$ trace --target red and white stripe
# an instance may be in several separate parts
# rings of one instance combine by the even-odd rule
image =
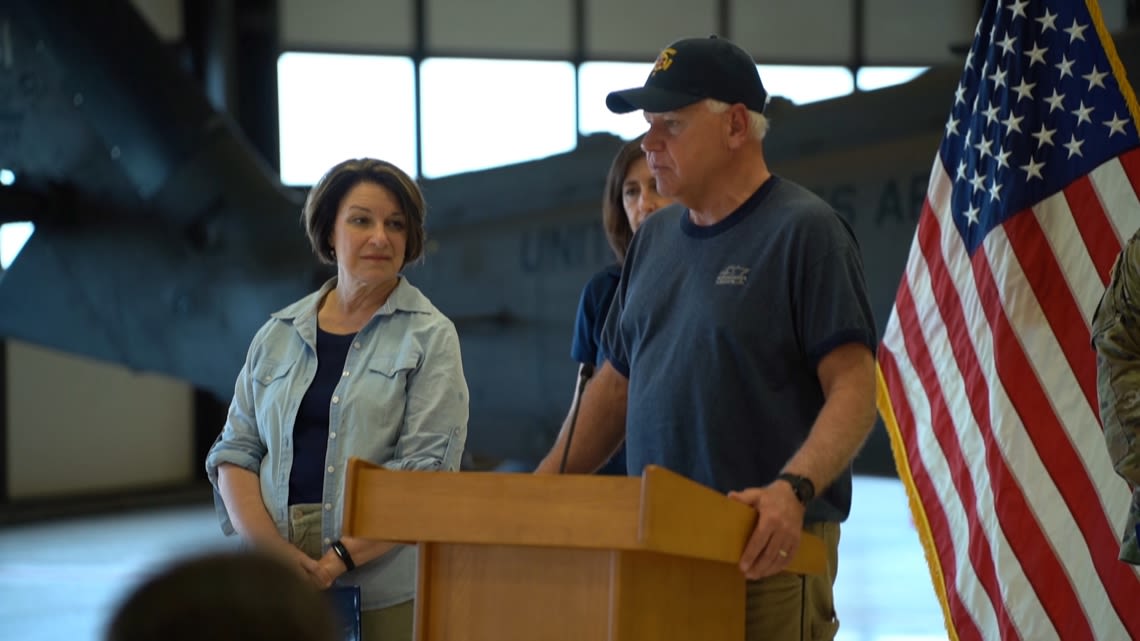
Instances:
[[[940,573],[951,632],[959,639],[1108,640],[1140,638],[1140,573],[1117,559],[1119,535],[1130,503],[1130,491],[1111,466],[1098,417],[1094,353],[1089,343],[1089,325],[1118,252],[1140,223],[1136,185],[1140,183],[1140,152],[1133,151],[1104,165],[992,231],[972,258],[967,254],[950,212],[951,179],[937,158],[904,278],[878,356],[893,410],[901,474],[924,514],[916,515]]]

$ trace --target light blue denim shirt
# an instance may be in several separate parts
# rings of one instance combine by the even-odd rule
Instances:
[[[457,471],[465,442],[469,407],[468,390],[463,373],[457,334],[453,324],[402,276],[389,299],[358,333],[348,353],[342,378],[332,395],[326,461],[328,471],[323,488],[324,517],[322,527],[323,547],[341,536],[345,463],[351,455],[394,469]],[[335,277],[314,293],[277,312],[255,335],[237,380],[225,427],[205,459],[208,477],[217,489],[217,466],[227,462],[259,474],[263,502],[282,536],[288,537],[289,518],[288,499],[293,453],[293,428],[300,402],[316,374],[317,305],[336,284]],[[416,548],[403,545],[345,575],[337,583],[361,585],[364,610],[380,608],[412,599],[415,590]],[[217,500],[218,517],[226,535],[235,533],[225,506]]]

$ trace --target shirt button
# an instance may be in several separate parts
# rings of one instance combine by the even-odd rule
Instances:
[[[325,545],[329,545],[331,542],[332,541],[328,538],[324,538],[323,541]]]
[[[267,383],[271,380],[271,376],[270,375],[266,375],[263,377],[263,381]]]
[[[357,342],[354,342],[353,347],[358,350],[361,348],[361,344],[358,340]]]
[[[331,432],[330,435],[330,439],[336,439],[337,435],[335,432]]]
[[[333,506],[329,503],[327,503],[323,505],[325,511],[331,511],[332,507]]]
[[[342,375],[343,377],[347,377],[349,376],[349,372],[348,370],[344,370]]]
[[[329,473],[333,473],[335,468],[333,467],[335,466],[329,466],[327,469]]]
[[[339,396],[333,396],[332,399],[331,398],[333,404],[335,404],[339,403]]]

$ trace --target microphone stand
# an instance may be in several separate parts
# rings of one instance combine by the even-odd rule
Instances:
[[[571,413],[570,422],[568,427],[566,443],[559,468],[559,474],[564,474],[568,459],[570,449],[584,392],[584,388],[588,380],[593,376],[594,365],[582,364],[580,371],[578,385],[575,396],[575,402]]]

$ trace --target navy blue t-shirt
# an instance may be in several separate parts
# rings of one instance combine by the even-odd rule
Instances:
[[[874,351],[877,340],[857,242],[849,226],[831,207],[808,190],[773,176],[733,213],[715,225],[701,227],[691,222],[684,207],[667,208],[651,216],[634,236],[603,335],[602,351],[615,368],[629,378],[626,445],[630,472],[636,474],[647,464],[658,464],[722,492],[768,485],[804,442],[825,400],[816,370],[822,358],[839,345],[856,341]],[[807,507],[806,521],[843,521],[849,512],[851,493],[850,467]]]
[[[578,307],[570,356],[577,362],[583,364],[594,364],[597,369],[605,361],[599,347],[606,317],[619,283],[621,274],[620,265],[614,264],[603,269],[593,276],[583,290]],[[623,444],[610,460],[597,471],[598,474],[617,475],[625,475],[627,471],[625,445]]]
[[[355,334],[340,335],[329,333],[318,328],[316,344],[317,350],[317,369],[313,380],[300,403],[293,431],[293,461],[289,483],[289,504],[324,502],[322,497],[325,474],[325,462],[328,438],[330,405],[333,394],[342,376],[345,362]]]
[[[606,267],[593,276],[583,289],[577,312],[571,349],[571,356],[577,363],[587,363],[599,366],[604,362],[599,347],[606,317],[620,280],[621,268],[617,263]]]

